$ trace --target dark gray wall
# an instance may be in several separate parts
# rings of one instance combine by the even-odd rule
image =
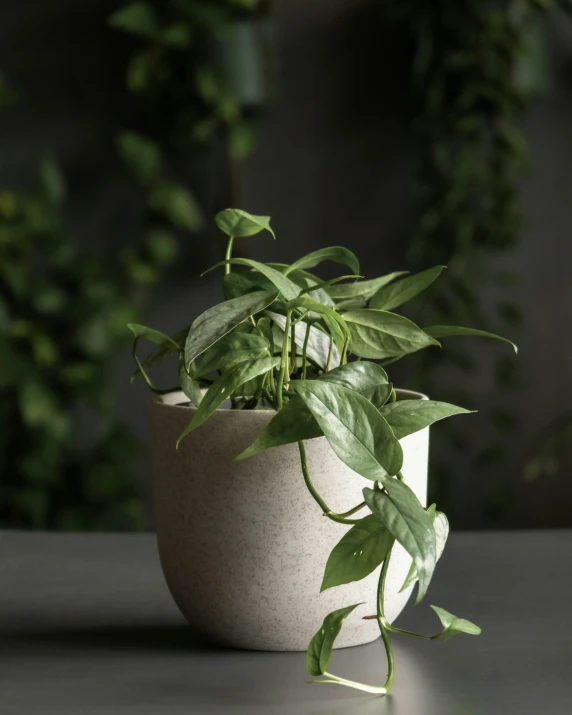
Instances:
[[[272,215],[279,241],[257,238],[242,249],[261,259],[290,260],[319,246],[343,243],[360,253],[368,276],[402,267],[414,220],[411,196],[415,159],[409,128],[411,119],[407,96],[406,52],[400,39],[382,27],[378,3],[361,0],[290,0],[278,3],[274,29],[276,90],[271,104],[258,123],[258,146],[244,169],[241,204],[250,211]],[[123,243],[136,237],[142,205],[140,196],[114,152],[113,133],[131,122],[132,106],[123,88],[123,68],[129,49],[127,39],[107,29],[104,18],[119,4],[116,0],[51,1],[23,0],[17,4],[0,0],[0,68],[18,84],[25,98],[19,109],[0,114],[0,184],[24,184],[32,179],[38,159],[48,151],[59,156],[70,184],[69,221],[79,239],[92,249],[114,255]],[[492,259],[493,266],[511,265],[523,278],[515,293],[525,310],[526,326],[520,341],[525,388],[505,398],[518,408],[523,426],[508,444],[511,466],[506,470],[475,468],[463,454],[454,457],[453,497],[455,524],[479,527],[493,522],[486,515],[486,506],[500,495],[514,503],[503,508],[503,523],[510,525],[571,524],[572,481],[568,472],[525,486],[519,470],[525,451],[531,448],[537,430],[564,407],[572,395],[571,348],[572,289],[570,285],[572,210],[569,194],[572,183],[572,84],[570,77],[572,34],[562,19],[551,29],[554,88],[536,101],[525,126],[532,153],[532,171],[522,186],[527,224],[521,243],[511,255]],[[176,267],[156,293],[146,321],[167,331],[178,328],[219,296],[214,275],[198,280],[197,275],[221,256],[221,240],[212,232],[186,243]],[[117,387],[121,413],[145,441],[148,396],[142,388],[128,386],[129,361],[126,355],[118,365]],[[491,351],[481,350],[483,368],[470,384],[474,407],[486,407],[499,401],[487,371]],[[221,207],[226,187],[214,158],[200,187],[210,213]],[[484,443],[489,438],[486,417],[474,417],[470,427]],[[466,377],[450,373],[443,375],[443,388],[466,382]],[[484,298],[492,306],[496,295],[487,288]],[[148,485],[148,470],[142,465],[140,478]]]

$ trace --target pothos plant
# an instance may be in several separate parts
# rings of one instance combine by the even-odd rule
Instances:
[[[307,649],[307,669],[312,676],[324,676],[312,682],[339,684],[382,695],[391,690],[394,680],[393,634],[445,640],[459,633],[479,634],[479,626],[432,605],[443,626],[438,633],[428,636],[393,627],[384,614],[384,599],[386,578],[394,544],[399,542],[413,559],[403,590],[418,582],[416,604],[424,598],[448,535],[448,518],[433,505],[425,509],[407,483],[407,476],[402,473],[403,454],[400,439],[448,416],[470,412],[464,408],[432,400],[398,400],[384,367],[404,356],[429,347],[440,347],[439,338],[471,334],[503,340],[499,336],[470,328],[435,324],[422,328],[394,311],[433,283],[445,267],[438,266],[408,277],[401,271],[369,280],[362,279],[358,259],[349,249],[337,246],[317,250],[289,265],[232,257],[234,241],[266,230],[274,237],[269,217],[252,215],[238,209],[226,209],[216,216],[216,225],[229,237],[225,259],[212,268],[224,267],[223,286],[225,301],[207,310],[173,337],[140,325],[129,325],[135,336],[133,352],[138,371],[153,391],[167,393],[153,386],[147,371],[150,366],[172,354],[178,355],[179,387],[197,409],[176,444],[202,424],[225,402],[235,409],[276,410],[276,414],[248,448],[235,458],[241,461],[269,448],[291,443],[298,444],[301,476],[318,507],[316,514],[350,527],[336,544],[326,564],[321,590],[363,579],[381,565],[376,601],[376,614],[363,616],[377,621],[387,657],[388,673],[384,685],[370,686],[341,678],[327,671],[335,640],[347,615],[361,604],[353,604],[328,614]],[[305,441],[324,436],[338,457],[350,468],[373,483],[363,490],[363,501],[342,514],[332,511],[313,485],[305,453]],[[326,281],[309,271],[326,260],[347,266],[349,273]],[[158,346],[145,360],[138,359],[137,346],[142,338]]]

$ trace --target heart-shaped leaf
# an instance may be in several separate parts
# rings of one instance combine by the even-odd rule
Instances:
[[[280,362],[280,357],[267,357],[238,364],[223,374],[209,387],[189,424],[177,440],[177,448],[183,438],[195,429],[213,414],[213,413],[224,401],[228,399],[237,388],[259,375],[263,374],[276,367]]]
[[[419,578],[419,586],[416,603],[420,602],[425,595],[433,574],[436,562],[436,539],[432,520],[411,489],[403,482],[397,479],[384,479],[382,482],[384,490],[364,488],[363,492],[364,498],[368,506],[381,523],[406,550],[414,560]]]
[[[457,336],[472,336],[490,338],[502,341],[511,345],[516,353],[518,353],[518,349],[517,345],[508,339],[498,335],[485,331],[457,326],[451,326],[435,325],[426,327],[423,330],[429,335],[435,338],[441,338]]]
[[[440,345],[437,341],[428,335],[416,325],[407,319],[394,313],[369,309],[359,309],[343,313],[344,320],[348,323],[352,337],[352,352],[360,357],[374,359],[380,359],[403,355],[417,351],[430,345]]]
[[[335,641],[342,627],[344,621],[351,612],[358,606],[363,604],[358,603],[332,612],[325,618],[321,627],[311,640],[306,655],[306,665],[308,673],[313,676],[319,676],[326,672],[332,653]]]
[[[235,238],[252,236],[266,229],[275,239],[275,235],[270,225],[270,217],[253,215],[245,211],[238,209],[225,209],[217,214],[215,218],[215,222],[218,228],[226,234]]]
[[[224,372],[239,363],[260,358],[269,355],[270,346],[266,339],[257,334],[253,334],[233,331],[224,336],[208,349],[204,354],[196,374],[200,377],[217,370]]]
[[[480,627],[469,621],[455,616],[444,609],[433,605],[430,607],[436,612],[444,628],[444,640],[446,641],[455,635],[463,633],[471,635],[478,635],[482,632]]]
[[[321,263],[328,260],[347,266],[352,270],[354,274],[360,274],[360,269],[359,262],[354,253],[346,248],[339,246],[334,246],[317,250],[305,256],[289,266],[284,273],[288,274],[296,270],[302,270],[312,268]]]
[[[388,475],[395,475],[401,469],[403,458],[402,449],[388,424],[369,400],[362,395],[336,383],[319,380],[292,381],[292,386],[310,410],[336,454],[346,465],[359,474],[373,480],[380,479]]]
[[[426,511],[432,520],[436,539],[436,556],[438,562],[444,551],[449,532],[449,523],[445,514],[436,510],[436,505],[432,504]],[[412,562],[409,572],[400,590],[402,592],[415,583],[418,579],[417,570],[414,562]]]
[[[390,425],[397,439],[401,439],[428,426],[441,419],[458,414],[468,414],[475,411],[469,410],[447,403],[429,400],[417,400],[402,400],[387,404],[382,407],[381,412]]]
[[[321,588],[321,592],[329,588],[363,579],[373,571],[383,562],[390,551],[394,542],[394,538],[373,514],[369,514],[352,527],[342,538],[331,552],[327,562]]]
[[[357,281],[353,283],[338,285],[334,285],[328,288],[329,295],[337,301],[360,297],[369,300],[382,286],[386,285],[398,277],[407,273],[407,271],[399,271],[370,280]]]
[[[264,291],[259,291],[246,294],[219,304],[202,313],[192,324],[189,330],[185,345],[185,359],[187,365],[195,359],[218,340],[231,331],[236,325],[270,305],[275,299],[277,295]]]
[[[374,309],[385,310],[389,311],[407,302],[428,288],[439,276],[446,266],[436,266],[427,270],[403,279],[382,288],[373,296],[370,303],[370,307]]]

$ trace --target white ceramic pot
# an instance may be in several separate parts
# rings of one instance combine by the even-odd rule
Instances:
[[[336,642],[336,648],[368,643],[380,635],[375,621],[362,621],[361,616],[374,613],[378,570],[363,580],[319,593],[328,554],[348,528],[321,516],[320,509],[307,491],[301,472],[297,444],[278,447],[237,463],[233,458],[247,447],[275,413],[271,411],[241,411],[222,409],[182,441],[179,450],[175,449],[176,440],[195,412],[182,393],[171,393],[156,399],[152,404],[151,423],[156,528],[162,569],[174,600],[191,625],[218,643],[244,649],[275,650],[303,650],[329,611],[363,601],[367,603],[349,616]],[[323,437],[305,442],[311,479],[331,509],[343,513],[363,500],[361,489],[372,484],[342,464]],[[428,428],[402,439],[405,479],[422,503],[426,504],[428,444]],[[392,621],[404,608],[412,589],[398,593],[412,561],[399,545],[395,546],[386,583],[386,614]],[[398,390],[398,399],[423,399],[421,394]]]

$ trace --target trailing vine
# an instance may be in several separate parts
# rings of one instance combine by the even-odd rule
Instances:
[[[570,12],[569,0],[512,0],[476,2],[469,0],[440,0],[430,3],[419,0],[389,1],[390,18],[404,26],[412,44],[411,91],[415,117],[413,125],[419,159],[416,198],[419,208],[417,229],[409,254],[415,266],[444,262],[448,267],[442,291],[431,304],[419,305],[418,314],[424,320],[447,322],[460,315],[465,322],[494,328],[496,324],[518,330],[522,323],[521,310],[511,298],[511,288],[519,277],[507,271],[495,271],[491,264],[493,257],[516,246],[523,224],[518,181],[528,166],[527,148],[520,125],[536,88],[530,80],[534,49],[531,39],[547,11],[558,7]],[[440,365],[456,366],[470,375],[478,366],[465,351],[454,350],[442,355],[424,355],[416,377],[426,389],[432,389],[434,371]],[[499,404],[490,414],[500,438],[495,443],[480,447],[476,462],[481,468],[503,458],[503,434],[516,428],[518,421],[515,413]],[[493,372],[496,386],[505,390],[520,384],[518,364],[509,356],[497,358]],[[487,283],[500,296],[491,314],[482,303],[482,289]],[[439,501],[447,503],[447,471],[441,471]],[[459,434],[449,435],[458,446],[466,446]],[[462,399],[463,392],[456,391],[454,399]]]

